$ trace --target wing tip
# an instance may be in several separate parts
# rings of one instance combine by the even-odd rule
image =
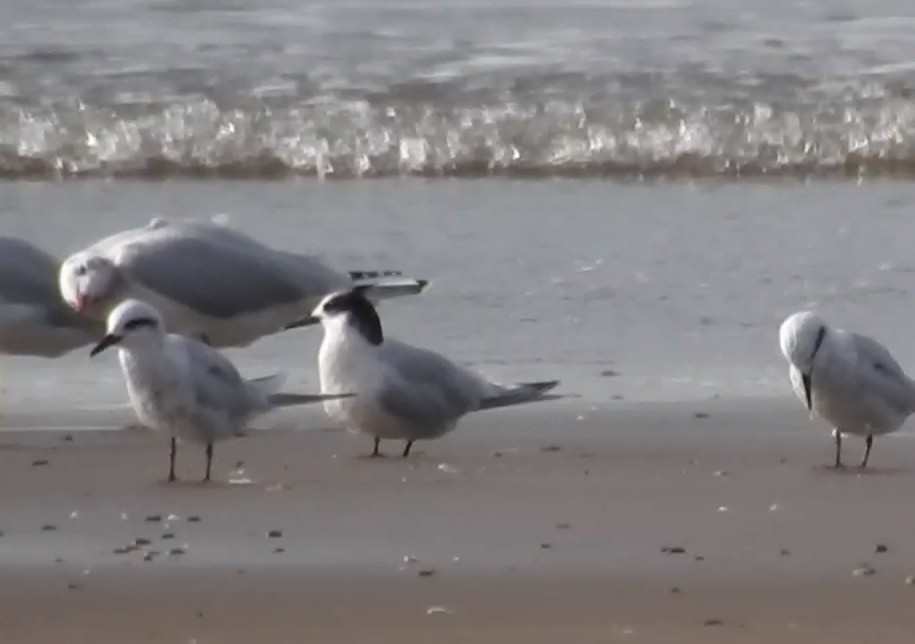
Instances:
[[[556,379],[556,380],[522,383],[521,386],[532,390],[541,394],[546,393],[556,388],[560,384],[560,380]]]

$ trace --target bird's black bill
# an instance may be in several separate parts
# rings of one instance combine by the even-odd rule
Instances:
[[[805,395],[806,402],[808,410],[812,410],[812,403],[811,380],[811,376],[806,374],[802,375],[802,379]]]
[[[111,346],[118,344],[122,340],[118,335],[108,334],[90,351],[90,356],[93,357]]]
[[[283,330],[288,330],[302,327],[315,325],[320,323],[320,319],[314,316],[307,316],[289,324],[283,327]]]

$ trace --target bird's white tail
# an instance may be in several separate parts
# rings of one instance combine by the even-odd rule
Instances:
[[[480,410],[491,409],[542,400],[561,398],[561,396],[545,396],[547,392],[553,389],[559,384],[558,380],[540,382],[522,383],[509,387],[504,388],[497,394],[483,400],[479,408]]]

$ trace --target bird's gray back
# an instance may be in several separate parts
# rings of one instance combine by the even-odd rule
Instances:
[[[857,371],[861,380],[861,389],[872,396],[884,399],[891,408],[901,414],[908,414],[915,411],[915,385],[891,354],[882,344],[872,338],[856,333],[848,333],[849,341],[856,353],[859,367]]]
[[[57,276],[59,268],[59,261],[51,255],[23,240],[12,237],[2,236],[0,240],[0,300],[11,303],[29,305],[43,310],[47,322],[55,326],[70,327],[87,331],[96,330],[96,325],[73,312],[62,299],[58,289]]]
[[[242,234],[214,224],[186,223],[166,225],[160,228],[144,231],[144,235],[131,238],[120,254],[118,263],[127,276],[138,281],[144,286],[205,316],[226,319],[279,306],[292,306],[305,298],[318,297],[346,282],[341,275],[325,267],[317,259],[269,248]]]
[[[387,412],[414,424],[418,431],[423,431],[430,437],[447,430],[447,426],[461,416],[478,408],[481,401],[487,394],[487,384],[477,375],[455,364],[445,357],[430,350],[415,347],[388,338],[379,348],[379,358],[387,368],[385,378],[379,392],[379,402]]]
[[[231,424],[243,425],[254,414],[268,407],[266,401],[261,399],[242,377],[232,363],[218,351],[192,338],[176,335],[169,335],[169,341],[174,345],[180,345],[186,353],[189,363],[190,376],[197,404],[207,412],[225,416]]]

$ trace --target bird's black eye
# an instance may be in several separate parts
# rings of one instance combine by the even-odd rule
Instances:
[[[125,331],[133,330],[138,328],[145,327],[153,328],[157,327],[157,323],[152,317],[142,317],[138,318],[135,318],[128,321],[124,324]]]
[[[84,276],[87,272],[87,268],[85,265],[81,265],[76,268],[75,273],[78,276]]]

